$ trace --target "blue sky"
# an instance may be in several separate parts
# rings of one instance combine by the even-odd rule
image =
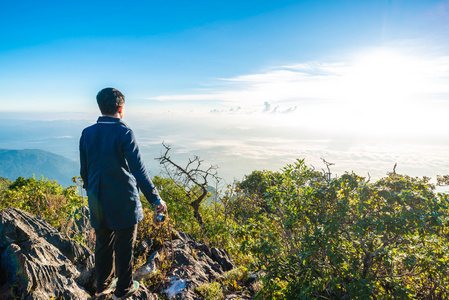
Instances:
[[[319,165],[321,156],[336,163],[339,172],[353,170],[383,175],[396,161],[403,162],[404,170],[417,176],[447,173],[445,110],[449,108],[449,1],[288,1],[227,1],[3,1],[0,5],[0,111],[5,119],[59,120],[74,119],[92,122],[98,114],[94,96],[102,87],[114,86],[126,95],[126,121],[135,127],[150,161],[156,153],[151,149],[167,140],[181,154],[200,154],[214,164],[221,165],[226,176],[241,176],[255,169],[276,169],[297,158],[307,157],[312,164]],[[60,133],[73,139],[62,153],[75,157],[77,135]],[[32,140],[23,140],[22,147],[30,147]],[[20,140],[10,144],[20,149]]]
[[[83,100],[103,86],[113,85],[124,90],[125,95],[139,100],[169,93],[186,93],[215,82],[215,78],[226,78],[260,71],[273,67],[311,61],[338,61],[361,49],[372,47],[393,46],[429,47],[433,51],[444,51],[448,41],[447,32],[448,27],[447,2],[433,1],[130,1],[2,1],[1,8],[0,81],[4,96],[9,103],[3,109],[22,110],[21,102],[29,103],[31,110],[63,110],[67,104]],[[83,111],[82,106],[74,110]]]

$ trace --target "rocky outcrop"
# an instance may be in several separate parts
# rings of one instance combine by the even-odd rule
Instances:
[[[93,290],[94,263],[92,252],[86,247],[72,240],[64,238],[57,230],[50,226],[42,219],[33,215],[10,207],[0,212],[0,230],[1,276],[2,291],[4,298],[8,294],[19,296],[23,299],[49,299],[53,298],[70,299],[89,299],[88,289]]]
[[[95,291],[94,256],[91,250],[87,247],[63,236],[56,230],[39,217],[30,214],[17,209],[10,208],[0,212],[0,299],[90,299]],[[130,300],[158,299],[157,294],[166,294],[161,298],[176,299],[203,299],[194,291],[198,286],[221,279],[224,273],[235,267],[227,252],[223,249],[211,248],[193,238],[188,233],[173,231],[171,242],[165,241],[165,247],[169,253],[169,258],[173,258],[173,263],[168,269],[167,280],[162,284],[151,286],[151,292],[142,284],[138,291]],[[166,258],[160,244],[153,245],[153,240],[142,240],[135,247],[136,256],[148,255],[147,262],[136,270],[133,278],[144,281],[157,274],[157,269]],[[90,224],[84,221],[76,223],[78,232],[88,232]],[[240,299],[250,299],[244,297]]]
[[[0,211],[0,299],[37,299],[41,300],[60,299],[91,299],[91,295],[95,292],[94,271],[94,256],[91,250],[82,244],[62,236],[57,230],[50,226],[41,218],[17,209],[12,208]],[[154,300],[158,299],[157,295],[150,293],[144,285],[129,300]]]
[[[215,248],[210,248],[206,245],[193,239],[189,234],[182,232],[175,232],[173,241],[174,263],[172,266],[172,271],[168,274],[171,280],[170,285],[161,292],[167,294],[169,299],[201,299],[195,292],[196,288],[206,283],[212,282],[220,278],[227,271],[235,267],[227,252],[223,250]],[[167,248],[171,249],[171,245],[168,243]]]

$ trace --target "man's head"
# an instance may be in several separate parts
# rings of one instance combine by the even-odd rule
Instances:
[[[102,114],[108,116],[113,116],[117,114],[122,112],[121,111],[125,102],[125,98],[123,94],[119,91],[113,88],[105,88],[98,93],[96,97],[99,108]]]

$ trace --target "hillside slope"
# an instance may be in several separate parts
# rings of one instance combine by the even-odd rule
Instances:
[[[71,180],[73,176],[79,176],[79,163],[62,156],[46,151],[34,149],[16,150],[4,149],[0,149],[0,177],[4,177],[14,181],[16,179],[20,176],[25,178],[32,177],[34,173],[37,179],[41,178],[42,175],[50,180],[57,180],[61,185],[65,187],[72,184]]]

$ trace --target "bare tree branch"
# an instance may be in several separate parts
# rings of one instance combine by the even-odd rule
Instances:
[[[335,163],[331,163],[326,161],[325,159],[321,158],[321,159],[326,166],[327,170],[327,171],[326,173],[323,169],[323,171],[325,178],[328,182],[328,184],[331,180],[331,175],[330,166],[335,165]]]
[[[203,169],[203,160],[201,160],[199,156],[194,156],[193,158],[189,158],[185,167],[180,166],[179,164],[173,161],[169,155],[171,148],[168,144],[162,143],[166,151],[157,159],[163,167],[168,177],[174,181],[178,186],[182,186],[186,191],[186,195],[190,202],[188,204],[194,209],[194,215],[198,222],[204,234],[206,234],[205,226],[199,210],[201,203],[206,197],[208,193],[207,188],[210,180],[214,180],[219,181],[220,179],[217,174],[217,166],[211,166],[207,168]],[[199,194],[195,192],[196,187],[200,189],[201,193]]]

